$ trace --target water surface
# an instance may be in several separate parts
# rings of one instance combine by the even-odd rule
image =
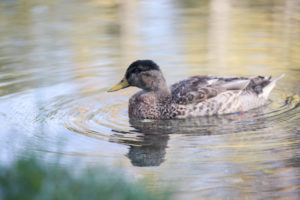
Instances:
[[[300,124],[300,2],[296,0],[262,0],[258,1],[244,0],[213,0],[209,1],[177,0],[148,1],[144,0],[114,1],[95,0],[83,1],[39,1],[31,0],[21,1],[8,0],[0,2],[0,162],[9,162],[24,150],[36,152],[47,158],[58,154],[65,163],[77,161],[78,166],[103,165],[110,167],[121,166],[133,178],[151,177],[152,188],[161,188],[176,187],[178,199],[298,199],[300,191]],[[245,76],[286,74],[270,95],[270,100],[266,106],[241,114],[212,117],[205,117],[182,120],[165,120],[161,121],[145,120],[129,120],[128,115],[128,100],[138,89],[130,88],[113,93],[105,92],[121,79],[128,65],[133,61],[142,58],[152,59],[159,64],[169,84],[193,75],[240,75]]]

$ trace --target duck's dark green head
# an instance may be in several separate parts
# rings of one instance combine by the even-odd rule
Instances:
[[[138,60],[134,62],[133,62],[128,68],[126,72],[125,76],[127,80],[131,78],[129,77],[134,74],[138,74],[142,72],[150,71],[151,70],[155,70],[160,71],[159,67],[156,63],[151,60]]]
[[[156,63],[151,60],[138,60],[134,62],[128,67],[128,68],[125,74],[125,76],[118,84],[111,88],[108,92],[111,92],[119,90],[130,86],[134,86],[142,89],[150,91],[153,90],[158,90],[161,85],[161,84],[165,83],[165,79],[164,79],[159,67]]]

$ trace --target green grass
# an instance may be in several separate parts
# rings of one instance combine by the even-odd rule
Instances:
[[[102,167],[100,168],[93,168],[82,170],[76,173],[71,169],[59,164],[47,164],[33,157],[25,159],[23,158],[16,160],[11,166],[0,166],[0,199],[3,200],[49,200],[69,200],[86,199],[91,200],[95,199],[106,200],[135,200],[139,199],[144,200],[153,200],[170,199],[170,192],[151,192],[146,189],[146,185],[142,183],[130,183],[123,178],[122,178],[118,170],[109,170]]]

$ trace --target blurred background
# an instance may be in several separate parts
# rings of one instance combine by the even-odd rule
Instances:
[[[127,174],[137,179],[151,176],[152,184],[150,188],[162,188],[173,186],[178,188],[178,199],[212,198],[245,199],[261,198],[298,199],[300,191],[300,130],[298,124],[300,120],[299,110],[300,72],[300,0],[93,0],[1,0],[0,8],[0,163],[9,163],[17,156],[25,156],[23,151],[31,151],[40,154],[44,162],[51,162],[51,158],[59,155],[67,166],[75,160],[79,168],[93,165],[121,166]],[[280,80],[270,97],[270,101],[265,108],[253,111],[241,116],[214,117],[179,121],[149,122],[130,121],[128,117],[128,98],[139,90],[131,88],[114,93],[107,93],[106,90],[121,80],[129,64],[138,59],[153,59],[161,68],[169,84],[194,75],[240,75],[244,76],[265,75],[278,76],[285,72],[285,78]]]

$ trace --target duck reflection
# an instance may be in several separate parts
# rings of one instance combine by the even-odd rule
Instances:
[[[129,121],[134,130],[130,132],[123,132],[115,130],[113,142],[121,143],[129,146],[129,151],[127,155],[133,165],[141,167],[150,166],[160,166],[165,160],[166,150],[171,133],[172,134],[197,135],[217,135],[243,131],[247,130],[264,128],[265,126],[263,122],[257,123],[253,122],[253,113],[242,114],[205,117],[180,120],[139,120],[131,118]],[[135,133],[134,137],[131,136]]]
[[[135,144],[130,145],[128,154],[127,155],[133,165],[142,167],[149,166],[159,166],[164,162],[165,158],[166,150],[169,138],[170,131],[162,126],[163,124],[161,121],[139,120],[130,119],[131,126],[135,128],[137,132],[142,133],[139,137],[140,141]]]
[[[148,166],[157,166],[161,165],[164,161],[165,159],[166,149],[169,138],[169,136],[165,134],[163,135],[155,135],[145,134],[143,138],[143,144],[135,146],[133,145],[130,146],[129,151],[127,155],[130,160],[132,164],[132,165],[141,167]]]

